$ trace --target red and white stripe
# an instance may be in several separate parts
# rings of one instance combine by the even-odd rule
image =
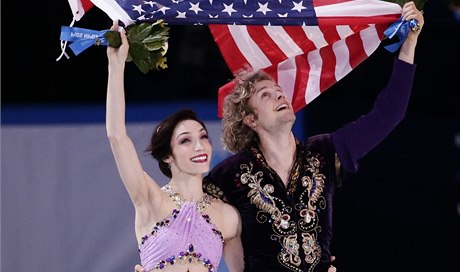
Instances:
[[[70,6],[72,11],[73,16],[73,20],[78,21],[79,21],[84,14],[95,5],[89,0],[68,0]]]
[[[318,19],[318,26],[257,26],[235,25],[209,25],[211,32],[230,70],[234,72],[248,64],[255,69],[263,69],[271,75],[284,90],[291,101],[296,112],[309,103],[324,91],[346,75],[375,51],[378,47],[383,37],[383,32],[388,26],[399,18],[401,13],[401,7],[397,4],[376,0],[353,0],[349,1],[333,0],[314,0],[315,11]],[[218,116],[222,117],[223,100],[233,89],[233,83],[228,83],[219,89],[218,102]]]

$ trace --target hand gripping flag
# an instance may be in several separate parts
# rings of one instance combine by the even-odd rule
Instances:
[[[144,22],[154,22],[160,19],[171,25],[202,24],[208,25],[215,41],[230,70],[234,72],[248,64],[255,69],[263,69],[271,75],[283,89],[291,101],[296,112],[346,75],[375,51],[383,40],[385,28],[400,18],[402,9],[398,4],[376,0],[215,0],[158,0],[154,1],[138,0],[69,0],[69,2],[81,2],[81,6],[86,12],[84,2],[90,2],[102,10],[113,20],[120,20],[126,25]],[[218,116],[222,117],[222,101],[233,89],[233,83],[229,83],[219,88],[218,103]]]

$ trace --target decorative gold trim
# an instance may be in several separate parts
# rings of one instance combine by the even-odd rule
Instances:
[[[185,198],[174,190],[170,185],[169,183],[161,188],[162,191],[166,193],[179,208],[186,202]],[[216,200],[215,198],[205,193],[196,203],[196,210],[201,213],[202,212],[214,201]]]
[[[323,195],[326,176],[319,171],[323,164],[321,155],[308,152],[300,152],[296,158],[290,176],[290,183],[287,189],[288,194],[299,194],[295,207],[286,206],[283,200],[272,195],[275,191],[275,187],[271,184],[261,185],[266,172],[272,180],[275,174],[266,162],[262,153],[256,148],[252,148],[251,151],[267,172],[259,171],[253,173],[255,167],[252,163],[240,165],[241,172],[239,176],[241,183],[246,185],[250,188],[247,196],[250,200],[259,210],[256,216],[256,221],[262,224],[267,222],[271,223],[273,232],[271,236],[271,240],[278,241],[282,248],[277,258],[280,263],[290,270],[298,272],[302,271],[300,267],[302,263],[299,250],[303,252],[305,256],[304,261],[311,266],[308,271],[313,271],[320,260],[321,254],[321,248],[316,240],[320,231],[318,211],[326,208],[326,201]],[[294,212],[298,214],[298,222],[294,221],[292,216]],[[296,192],[300,188],[304,188],[303,192]],[[297,240],[300,233],[302,240]],[[296,183],[301,181],[301,185]]]

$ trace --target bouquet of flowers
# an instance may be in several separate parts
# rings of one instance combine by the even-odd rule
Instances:
[[[140,71],[145,74],[152,70],[167,69],[166,58],[166,54],[168,47],[167,43],[169,34],[169,28],[163,20],[158,20],[153,23],[146,22],[128,25],[125,29],[130,47],[128,57],[126,61],[129,62],[133,61]],[[63,26],[61,29],[61,45],[62,53],[58,60],[64,55],[68,57],[65,52],[65,48],[68,42],[72,42],[69,46],[76,56],[86,49],[93,45],[102,45],[111,46],[116,48],[121,45],[121,38],[118,31],[107,30],[97,31],[80,28]]]
[[[169,33],[169,27],[161,20],[159,20],[153,24],[149,23],[132,24],[126,27],[126,32],[130,47],[128,57],[126,61],[128,62],[133,61],[138,68],[145,74],[152,69],[158,70],[167,68],[165,53],[166,54],[168,46],[167,42]],[[104,36],[110,46],[117,48],[121,45],[121,40],[119,32],[115,31],[107,31]]]

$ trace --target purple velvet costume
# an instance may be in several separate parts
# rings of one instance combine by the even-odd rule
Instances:
[[[210,194],[225,199],[239,210],[242,218],[242,239],[244,250],[246,272],[327,271],[330,264],[330,244],[332,237],[332,207],[334,193],[344,172],[357,172],[359,160],[386,137],[404,117],[412,88],[415,66],[395,59],[392,76],[386,88],[379,94],[371,111],[354,122],[348,124],[333,133],[311,136],[304,142],[296,140],[296,155],[294,164],[289,177],[289,183],[287,188],[278,175],[267,163],[263,154],[258,147],[253,147],[229,157],[214,168],[205,179],[204,188]]]
[[[216,272],[222,255],[223,245],[223,240],[220,231],[212,224],[208,215],[202,213],[211,202],[213,198],[206,194],[199,202],[187,202],[169,186],[165,186],[161,189],[172,198],[178,209],[173,210],[171,216],[156,224],[151,233],[147,234],[142,238],[142,242],[139,246],[139,252],[142,266],[148,271],[155,269],[162,269],[177,262],[192,262],[201,264],[208,268],[208,272]]]

